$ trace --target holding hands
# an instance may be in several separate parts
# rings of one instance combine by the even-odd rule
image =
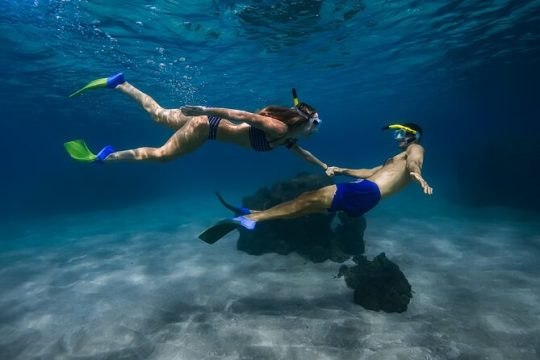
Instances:
[[[332,177],[337,174],[339,174],[339,168],[335,166],[330,166],[325,169],[326,176]]]

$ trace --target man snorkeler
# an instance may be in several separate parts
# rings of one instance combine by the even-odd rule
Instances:
[[[259,211],[235,207],[224,203],[228,208],[234,211],[237,217],[230,219],[222,220],[199,235],[200,239],[210,244],[214,243],[234,229],[241,227],[251,230],[255,228],[257,222],[278,219],[289,219],[315,213],[342,211],[352,217],[359,217],[376,206],[381,199],[394,194],[404,189],[412,181],[416,181],[427,195],[432,195],[433,190],[424,179],[421,174],[424,156],[424,149],[419,143],[423,133],[421,127],[414,123],[386,125],[383,130],[394,129],[394,138],[402,152],[387,160],[383,165],[370,169],[349,169],[332,166],[325,171],[330,176],[337,175],[346,175],[360,179],[352,182],[340,183],[324,187],[317,190],[305,192],[294,199],[277,205],[266,210]]]

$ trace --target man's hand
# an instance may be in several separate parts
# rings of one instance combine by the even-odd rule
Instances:
[[[193,116],[206,115],[207,108],[203,106],[193,106],[187,105],[180,108],[180,109],[183,114],[187,116]]]
[[[415,172],[410,172],[410,175],[419,183],[423,190],[425,194],[430,195],[434,194],[433,193],[433,190],[428,184],[422,177],[421,175]]]

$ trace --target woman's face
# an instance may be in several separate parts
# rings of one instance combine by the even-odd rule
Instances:
[[[315,113],[309,120],[305,127],[306,136],[309,136],[317,132],[318,132],[320,124],[323,122],[319,119],[318,114],[319,113]]]

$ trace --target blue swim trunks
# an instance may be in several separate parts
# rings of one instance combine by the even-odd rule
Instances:
[[[368,180],[362,179],[353,182],[336,184],[337,188],[336,192],[333,198],[331,206],[328,211],[332,212],[339,211],[343,211],[352,217],[359,217],[377,205],[381,198],[380,190],[374,182]]]

